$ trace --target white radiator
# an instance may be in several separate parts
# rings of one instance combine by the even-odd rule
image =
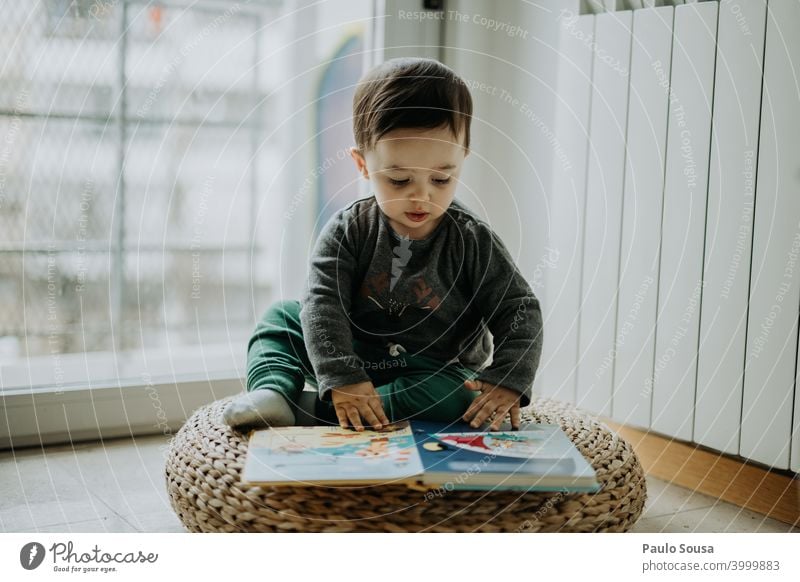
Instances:
[[[560,251],[558,264],[548,272],[542,303],[545,320],[544,352],[536,389],[543,395],[556,397],[616,420],[778,468],[800,472],[800,399],[797,392],[798,318],[800,311],[800,0],[722,1],[663,6],[585,14],[562,11],[556,134],[563,152],[553,170],[549,244]]]

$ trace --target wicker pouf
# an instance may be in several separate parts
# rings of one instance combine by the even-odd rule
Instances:
[[[240,480],[247,451],[247,437],[224,424],[221,414],[230,397],[203,407],[193,414],[171,441],[166,463],[166,481],[172,506],[187,529],[193,532],[421,532],[574,532],[627,531],[642,513],[646,497],[646,488],[643,470],[631,446],[591,416],[561,402],[538,398],[522,411],[522,421],[558,423],[595,469],[602,488],[596,493],[565,494],[561,492],[459,491],[420,491],[401,485],[342,487],[299,486],[265,487],[244,485]]]

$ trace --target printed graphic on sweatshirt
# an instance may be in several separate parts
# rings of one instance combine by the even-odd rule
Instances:
[[[392,272],[391,282],[389,290],[392,291],[402,274],[404,268],[411,257],[411,239],[404,235],[401,236],[399,244],[393,247]]]
[[[437,310],[441,303],[440,297],[422,276],[412,277],[406,284],[402,284],[395,290],[390,289],[389,273],[379,272],[367,276],[360,289],[360,295],[373,303],[390,318],[399,319],[410,305],[425,310]]]

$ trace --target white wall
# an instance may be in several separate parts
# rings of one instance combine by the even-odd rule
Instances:
[[[443,61],[471,84],[475,117],[472,129],[472,151],[463,175],[464,186],[460,195],[465,202],[484,215],[502,238],[537,294],[541,294],[544,271],[540,262],[547,255],[545,248],[548,232],[548,186],[551,176],[553,147],[548,140],[554,124],[557,47],[557,18],[560,7],[569,3],[546,0],[538,3],[516,2],[492,2],[488,0],[452,0],[447,3],[447,17],[445,21]]]
[[[486,0],[450,0],[448,17],[445,21],[443,60],[471,84],[474,107],[470,157],[462,177],[464,185],[459,196],[487,220],[503,240],[542,304],[544,324],[544,349],[534,386],[534,393],[552,395],[554,383],[547,367],[552,363],[552,342],[559,339],[552,334],[544,287],[548,274],[559,261],[560,253],[547,244],[552,238],[550,189],[556,147],[561,147],[554,134],[555,123],[558,50],[558,19],[560,11],[565,8],[577,11],[579,2],[546,0],[535,3],[521,2],[493,2]]]

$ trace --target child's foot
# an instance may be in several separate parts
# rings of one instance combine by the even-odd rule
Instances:
[[[266,427],[293,426],[295,422],[295,416],[290,406],[281,393],[271,389],[260,389],[252,392],[248,392],[232,400],[223,411],[223,419],[226,424],[237,429]]]

